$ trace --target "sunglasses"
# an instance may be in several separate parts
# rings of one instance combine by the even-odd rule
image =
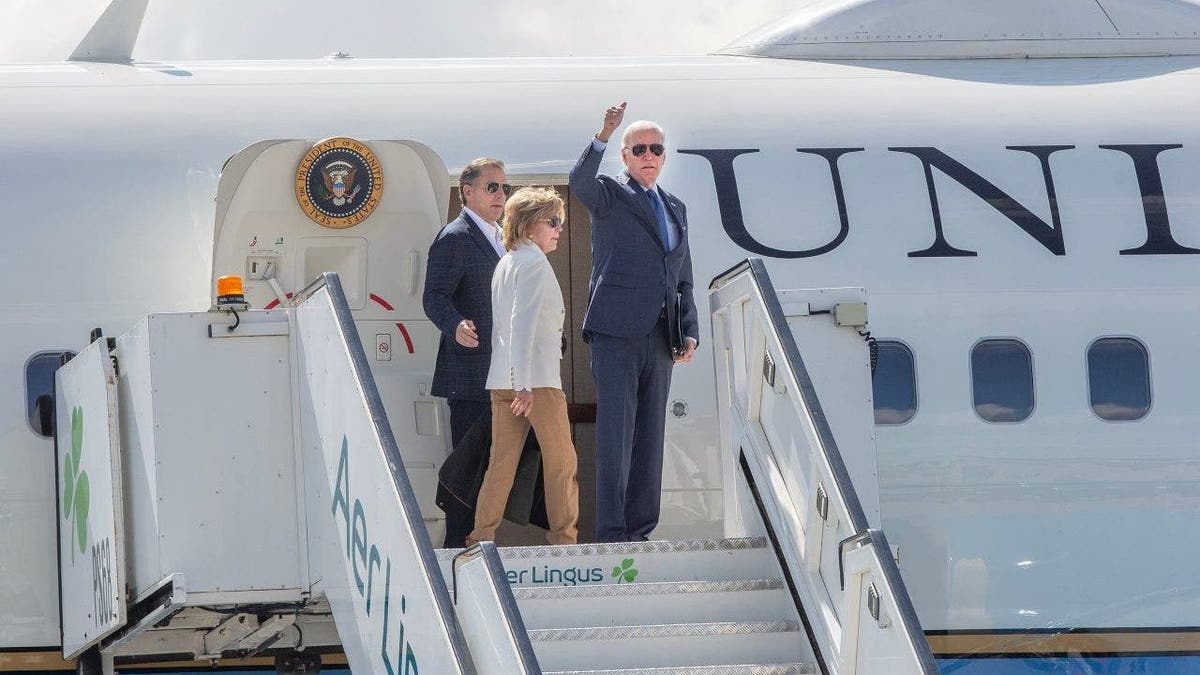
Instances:
[[[514,186],[506,183],[502,184],[497,182],[489,182],[484,187],[489,194],[494,194],[498,191],[502,190],[505,196],[510,196],[514,190]]]
[[[545,222],[549,222],[552,227],[556,229],[562,229],[564,226],[564,221],[562,217],[556,216],[552,216],[552,217],[540,219],[540,220]]]
[[[630,150],[634,156],[640,157],[648,150],[655,156],[661,156],[665,153],[665,148],[663,144],[654,143],[656,144],[641,144],[633,145]]]

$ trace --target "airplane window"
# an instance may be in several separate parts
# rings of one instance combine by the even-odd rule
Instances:
[[[29,426],[37,434],[46,438],[53,436],[54,419],[53,400],[54,376],[64,354],[73,357],[75,352],[43,352],[36,354],[28,360],[25,370],[25,377],[27,397],[27,417]]]
[[[1089,347],[1087,354],[1088,378],[1091,408],[1098,417],[1110,421],[1131,421],[1140,419],[1148,413],[1151,400],[1147,349],[1138,341],[1130,338],[1104,338],[1096,341]]]
[[[894,425],[903,424],[914,417],[917,406],[917,396],[915,378],[915,365],[912,352],[902,342],[879,340],[877,344],[878,348],[878,358],[873,380],[874,420],[876,425]]]
[[[977,414],[983,419],[990,422],[1021,422],[1032,414],[1035,402],[1031,353],[1023,343],[1012,339],[987,339],[976,344],[971,353],[971,363],[974,407]]]

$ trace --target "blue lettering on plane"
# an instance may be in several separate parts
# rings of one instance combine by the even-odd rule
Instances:
[[[926,248],[906,253],[911,258],[975,257],[979,253],[949,243],[936,184],[934,170],[977,196],[1008,219],[1052,255],[1064,257],[1067,253],[1051,161],[1051,155],[1077,149],[1074,144],[1005,146],[1006,150],[1023,153],[1036,159],[1045,187],[1051,220],[1047,222],[992,182],[960,161],[935,147],[893,146],[886,148],[889,152],[907,154],[918,160],[924,173],[931,213],[933,240]],[[839,232],[829,241],[812,249],[796,250],[779,249],[758,240],[748,229],[743,212],[734,165],[735,159],[760,152],[759,148],[734,148],[680,149],[678,154],[699,156],[707,160],[712,171],[720,219],[727,236],[742,249],[762,256],[786,259],[808,258],[823,255],[839,247],[846,239],[852,227],[844,191],[840,160],[844,156],[869,151],[865,147],[797,148],[798,154],[822,157],[828,168],[838,212]],[[1176,240],[1171,228],[1158,156],[1163,153],[1183,148],[1183,144],[1102,144],[1099,149],[1125,154],[1131,160],[1141,199],[1146,237],[1144,243],[1119,250],[1121,256],[1174,255],[1200,255],[1200,248],[1185,245]]]

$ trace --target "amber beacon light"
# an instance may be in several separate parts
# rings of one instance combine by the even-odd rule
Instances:
[[[218,278],[216,282],[217,290],[217,304],[218,308],[230,305],[244,305],[246,301],[244,296],[243,283],[241,277],[237,275],[226,275]]]
[[[237,275],[220,276],[216,281],[216,303],[211,311],[224,311],[233,314],[234,322],[227,329],[231,334],[240,326],[240,317],[237,312],[249,310],[249,306],[245,299],[242,278]]]

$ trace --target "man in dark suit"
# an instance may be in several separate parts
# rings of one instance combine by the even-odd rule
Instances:
[[[658,523],[666,407],[673,364],[690,362],[699,341],[685,205],[656,183],[665,161],[665,133],[656,123],[642,121],[631,123],[622,136],[621,157],[626,170],[614,178],[598,174],[599,165],[610,137],[623,120],[626,103],[608,108],[601,128],[569,175],[571,192],[586,206],[591,217],[593,265],[590,280],[590,297],[582,334],[590,345],[597,392],[596,447],[597,505],[597,541],[645,541]],[[673,349],[671,335],[685,335],[677,349]]]
[[[432,386],[432,395],[447,398],[450,410],[451,440],[456,447],[470,427],[489,407],[489,395],[484,386],[490,365],[492,320],[491,311],[491,278],[498,261],[505,251],[500,238],[499,222],[510,187],[507,183],[503,163],[497,159],[482,158],[471,161],[462,171],[459,178],[463,209],[458,218],[445,225],[435,239],[429,251],[423,302],[425,314],[441,332],[441,336]],[[461,547],[474,525],[474,511],[448,509],[444,547]]]

